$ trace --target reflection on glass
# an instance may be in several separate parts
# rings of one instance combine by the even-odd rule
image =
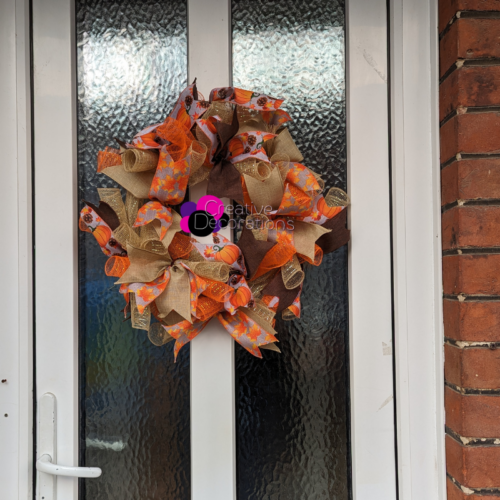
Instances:
[[[114,283],[115,279],[103,275],[104,257],[94,239],[82,232],[79,236],[80,387],[81,431],[80,435],[81,463],[102,467],[103,475],[98,479],[81,481],[81,498],[88,500],[188,500],[190,495],[189,347],[185,347],[174,365],[171,343],[165,349],[153,346],[144,332],[133,330],[120,312],[125,304]],[[97,202],[97,187],[115,187],[107,177],[95,173],[97,151],[115,143],[113,137],[128,140],[146,125],[162,121],[169,113],[179,93],[187,84],[187,0],[160,1],[146,0],[77,0],[78,86],[78,160],[79,198]]]
[[[289,322],[278,320],[276,327],[282,354],[264,351],[264,362],[248,355],[242,348],[236,347],[237,419],[237,487],[239,500],[344,500],[350,497],[347,331],[348,323],[347,280],[347,251],[345,247],[325,257],[321,267],[308,267],[302,298],[302,319]],[[292,115],[291,132],[304,157],[304,163],[323,176],[327,187],[336,186],[346,189],[344,2],[340,0],[285,0],[278,2],[232,0],[233,82],[235,86],[285,98],[284,108]]]

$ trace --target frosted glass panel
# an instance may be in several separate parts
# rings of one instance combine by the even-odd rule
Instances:
[[[238,500],[347,500],[350,496],[348,344],[347,248],[343,247],[332,254],[326,255],[320,268],[308,266],[302,298],[302,319],[289,322],[278,320],[276,327],[282,353],[264,352],[264,360],[255,359],[236,345],[237,457]],[[243,0],[232,0],[233,82],[235,86],[285,98],[284,107],[292,116],[291,132],[304,157],[304,163],[323,176],[327,187],[337,186],[346,189],[345,84],[345,23],[344,2],[332,0],[293,0],[248,2]]]
[[[148,339],[146,333],[132,329],[129,321],[123,322],[124,300],[113,283],[117,279],[104,276],[103,267],[106,259],[92,237],[80,232],[79,240],[80,367],[81,463],[101,467],[103,471],[101,478],[81,481],[81,498],[88,500],[190,500],[190,462],[189,347],[185,347],[174,365],[171,343],[164,348],[155,347]],[[98,202],[96,187],[115,187],[108,177],[96,174],[97,151],[115,143],[113,137],[128,140],[146,125],[163,121],[172,108],[179,93],[187,83],[187,0],[158,1],[146,0],[76,0],[78,59],[78,198]]]

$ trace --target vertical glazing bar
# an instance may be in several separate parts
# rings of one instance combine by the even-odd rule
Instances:
[[[233,500],[235,496],[235,435],[234,402],[234,349],[233,340],[216,319],[212,321],[202,333],[191,342],[191,444],[192,500]],[[197,77],[198,89],[207,98],[211,88],[230,85],[230,11],[228,0],[188,0],[188,37],[189,83]],[[190,200],[195,201],[206,193],[205,181],[191,189]],[[221,233],[230,239],[230,230],[226,228]]]
[[[58,444],[57,455],[63,464],[78,465],[78,362],[77,256],[76,123],[76,109],[74,11],[74,2],[65,0],[41,0],[33,3],[33,62],[34,96],[35,204],[36,221],[35,232],[36,330],[37,394],[50,393],[57,395],[59,406]],[[59,499],[74,500],[78,497],[78,482],[76,478],[62,478],[57,480],[57,493]]]
[[[347,73],[348,183],[352,203],[349,214],[352,237],[349,257],[351,398],[353,493],[354,500],[396,500],[395,432],[394,419],[391,296],[391,260],[389,163],[387,24],[387,6],[385,0],[348,0],[348,69]]]

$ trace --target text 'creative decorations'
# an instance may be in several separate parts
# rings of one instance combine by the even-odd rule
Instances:
[[[109,177],[123,188],[98,188],[99,206],[86,201],[80,215],[79,229],[92,233],[106,256],[105,274],[119,279],[115,282],[126,300],[125,317],[129,314],[134,328],[146,330],[151,341],[159,346],[175,339],[174,354],[200,333],[212,318],[216,317],[231,336],[254,356],[263,357],[260,348],[278,351],[275,324],[276,313],[287,321],[301,316],[300,302],[305,264],[319,266],[325,253],[332,252],[349,241],[349,232],[346,227],[347,194],[340,189],[332,188],[323,196],[324,183],[320,176],[302,164],[303,159],[285,124],[292,118],[280,108],[283,101],[262,94],[230,87],[212,89],[207,102],[198,92],[194,82],[182,92],[170,116],[162,123],[152,125],[141,131],[127,144],[119,141],[119,149],[108,147],[98,153],[97,171]],[[185,200],[187,188],[207,180],[207,194],[195,202]],[[228,226],[240,235],[236,244],[222,234],[221,229]],[[239,204],[224,206],[222,199],[232,199]],[[181,204],[179,213],[171,207]]]

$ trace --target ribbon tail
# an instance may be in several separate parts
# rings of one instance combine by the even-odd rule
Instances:
[[[220,322],[232,337],[236,341],[249,352],[256,357],[262,359],[262,354],[259,347],[278,342],[277,338],[273,334],[268,332],[255,321],[238,309],[233,316],[227,313],[220,313],[216,316]]]
[[[167,333],[176,340],[174,347],[174,356],[175,362],[181,348],[201,333],[208,323],[208,321],[190,323],[189,321],[185,320],[172,326],[168,326],[162,325]]]

